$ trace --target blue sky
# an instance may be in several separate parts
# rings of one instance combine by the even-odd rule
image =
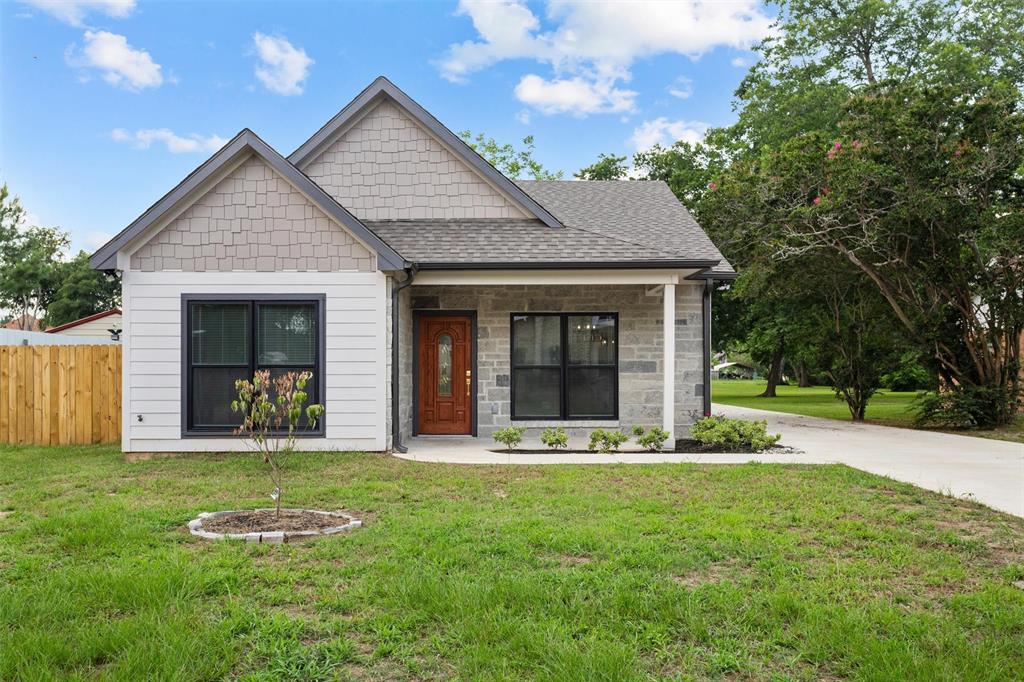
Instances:
[[[630,4],[555,1],[543,3],[495,2],[280,3],[270,2],[150,2],[131,0],[0,1],[0,179],[19,195],[33,222],[60,226],[72,233],[74,249],[92,250],[134,219],[240,129],[248,126],[286,156],[378,75],[386,75],[453,130],[471,129],[511,143],[534,134],[537,158],[548,168],[565,170],[567,177],[603,152],[630,154],[657,141],[699,137],[704,128],[733,121],[732,94],[753,57],[748,46],[769,30],[770,12],[754,0],[721,3],[669,2]]]

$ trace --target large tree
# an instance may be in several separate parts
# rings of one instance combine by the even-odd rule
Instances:
[[[83,251],[70,261],[61,264],[60,284],[55,292],[44,317],[45,326],[49,327],[61,325],[96,313],[119,307],[121,295],[120,281],[117,277],[91,268],[89,261],[89,254]]]
[[[805,262],[831,254],[843,257],[884,298],[906,337],[924,351],[950,391],[963,391],[986,403],[990,424],[1011,419],[1019,393],[1019,341],[1024,319],[1022,166],[1024,151],[1021,87],[1024,59],[1024,6],[1017,3],[931,1],[904,3],[875,0],[802,0],[782,3],[781,30],[758,47],[763,57],[739,89],[740,122],[724,133],[731,164],[720,178],[713,214],[731,221],[730,231],[774,248],[776,260]]]
[[[61,282],[61,258],[70,244],[67,234],[55,228],[22,225],[25,213],[17,198],[10,194],[5,184],[0,189],[0,306],[8,310],[13,318],[22,320],[24,328],[28,329],[31,321],[41,316],[47,308]]]

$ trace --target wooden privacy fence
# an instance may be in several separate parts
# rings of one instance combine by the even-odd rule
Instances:
[[[43,346],[0,346],[0,443],[54,445],[119,442],[121,430],[121,366],[122,350],[120,345],[47,345]]]

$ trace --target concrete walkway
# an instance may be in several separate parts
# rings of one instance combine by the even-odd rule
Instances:
[[[491,452],[499,447],[489,439],[464,437],[417,437],[408,442],[408,453],[396,455],[413,461],[482,464],[728,463],[753,462],[815,464],[840,463],[946,494],[969,497],[996,509],[1024,517],[1024,444],[931,432],[822,419],[715,404],[713,413],[747,419],[767,419],[770,431],[782,433],[781,444],[802,450],[798,453],[764,454],[699,454],[624,452],[606,455],[597,453],[548,453],[538,454]],[[541,449],[541,443],[524,442],[520,449]],[[585,449],[585,441],[572,441],[569,449]]]

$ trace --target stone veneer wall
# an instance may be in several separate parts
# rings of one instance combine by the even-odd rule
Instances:
[[[252,155],[131,256],[131,266],[133,270],[150,271],[176,270],[181,271],[373,271],[375,266],[373,254],[258,157]]]
[[[483,218],[526,218],[519,208],[431,135],[421,128],[390,101],[385,100],[361,119],[301,170],[361,220]]]
[[[476,310],[478,327],[478,428],[480,436],[488,436],[495,430],[510,424],[510,313],[523,312],[617,312],[619,316],[619,424],[624,429],[635,425],[660,426],[662,409],[662,298],[660,293],[648,297],[643,285],[571,286],[413,286],[402,293],[411,296],[410,308],[402,307],[401,363],[403,438],[410,437],[412,421],[412,312],[416,309]],[[676,437],[685,437],[688,429],[703,413],[702,388],[702,317],[701,285],[686,283],[676,287]],[[570,432],[581,435],[606,422],[562,422]],[[537,430],[543,427],[530,422],[515,422]]]

